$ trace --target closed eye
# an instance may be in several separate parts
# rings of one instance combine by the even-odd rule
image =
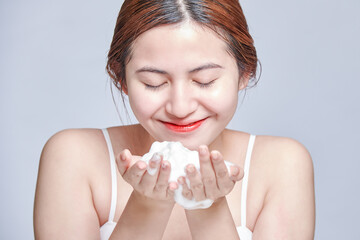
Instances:
[[[200,87],[201,88],[207,88],[212,86],[216,80],[216,79],[213,80],[209,82],[205,83],[204,83],[196,81],[195,81]]]
[[[155,85],[151,85],[144,83],[146,89],[149,89],[154,91],[157,90],[165,84],[167,83],[163,83],[159,85],[153,86]]]

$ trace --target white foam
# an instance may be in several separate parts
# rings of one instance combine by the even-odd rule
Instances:
[[[177,182],[177,180],[180,176],[184,176],[186,179],[186,183],[190,188],[190,183],[186,176],[185,167],[189,164],[193,164],[199,172],[200,167],[199,160],[199,156],[197,151],[192,151],[186,148],[179,142],[154,142],[151,147],[149,152],[145,154],[141,159],[148,164],[151,158],[155,154],[163,154],[163,159],[169,161],[171,165],[171,174],[170,172],[169,182]],[[203,209],[207,208],[211,206],[214,201],[210,199],[206,199],[202,201],[197,201],[193,198],[192,200],[186,199],[182,194],[182,187],[179,183],[179,188],[175,190],[174,199],[177,203],[186,209],[190,210],[195,209]],[[148,168],[148,174],[154,175],[157,169]],[[230,166],[234,164],[226,161],[225,162],[229,172],[230,170]]]

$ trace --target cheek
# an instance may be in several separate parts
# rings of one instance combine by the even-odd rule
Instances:
[[[128,94],[130,106],[134,114],[139,121],[141,121],[147,118],[155,113],[161,105],[160,99],[158,98],[154,98],[154,96],[148,95],[145,91],[139,90],[141,91],[132,91],[130,90]]]
[[[238,101],[238,95],[237,88],[225,87],[221,87],[223,88],[218,88],[211,92],[211,93],[206,95],[206,100],[208,108],[215,113],[221,114],[223,115],[219,117],[226,117],[227,115],[232,116],[236,109]]]

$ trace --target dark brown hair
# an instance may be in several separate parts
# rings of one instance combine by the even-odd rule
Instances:
[[[108,55],[108,60],[106,68],[114,84],[121,92],[126,85],[125,66],[131,57],[131,49],[133,41],[141,34],[150,29],[161,25],[174,24],[180,23],[186,20],[193,21],[214,31],[221,36],[227,44],[229,52],[236,60],[240,76],[245,76],[256,80],[257,56],[252,37],[249,33],[247,23],[241,7],[238,0],[143,0],[125,0],[122,6],[118,16],[110,49]]]

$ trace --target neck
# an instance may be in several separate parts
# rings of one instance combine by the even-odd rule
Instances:
[[[220,151],[221,152],[223,151],[224,143],[224,133],[226,130],[225,128],[216,138],[212,143],[210,143],[208,147],[209,147],[209,151],[216,150]]]

